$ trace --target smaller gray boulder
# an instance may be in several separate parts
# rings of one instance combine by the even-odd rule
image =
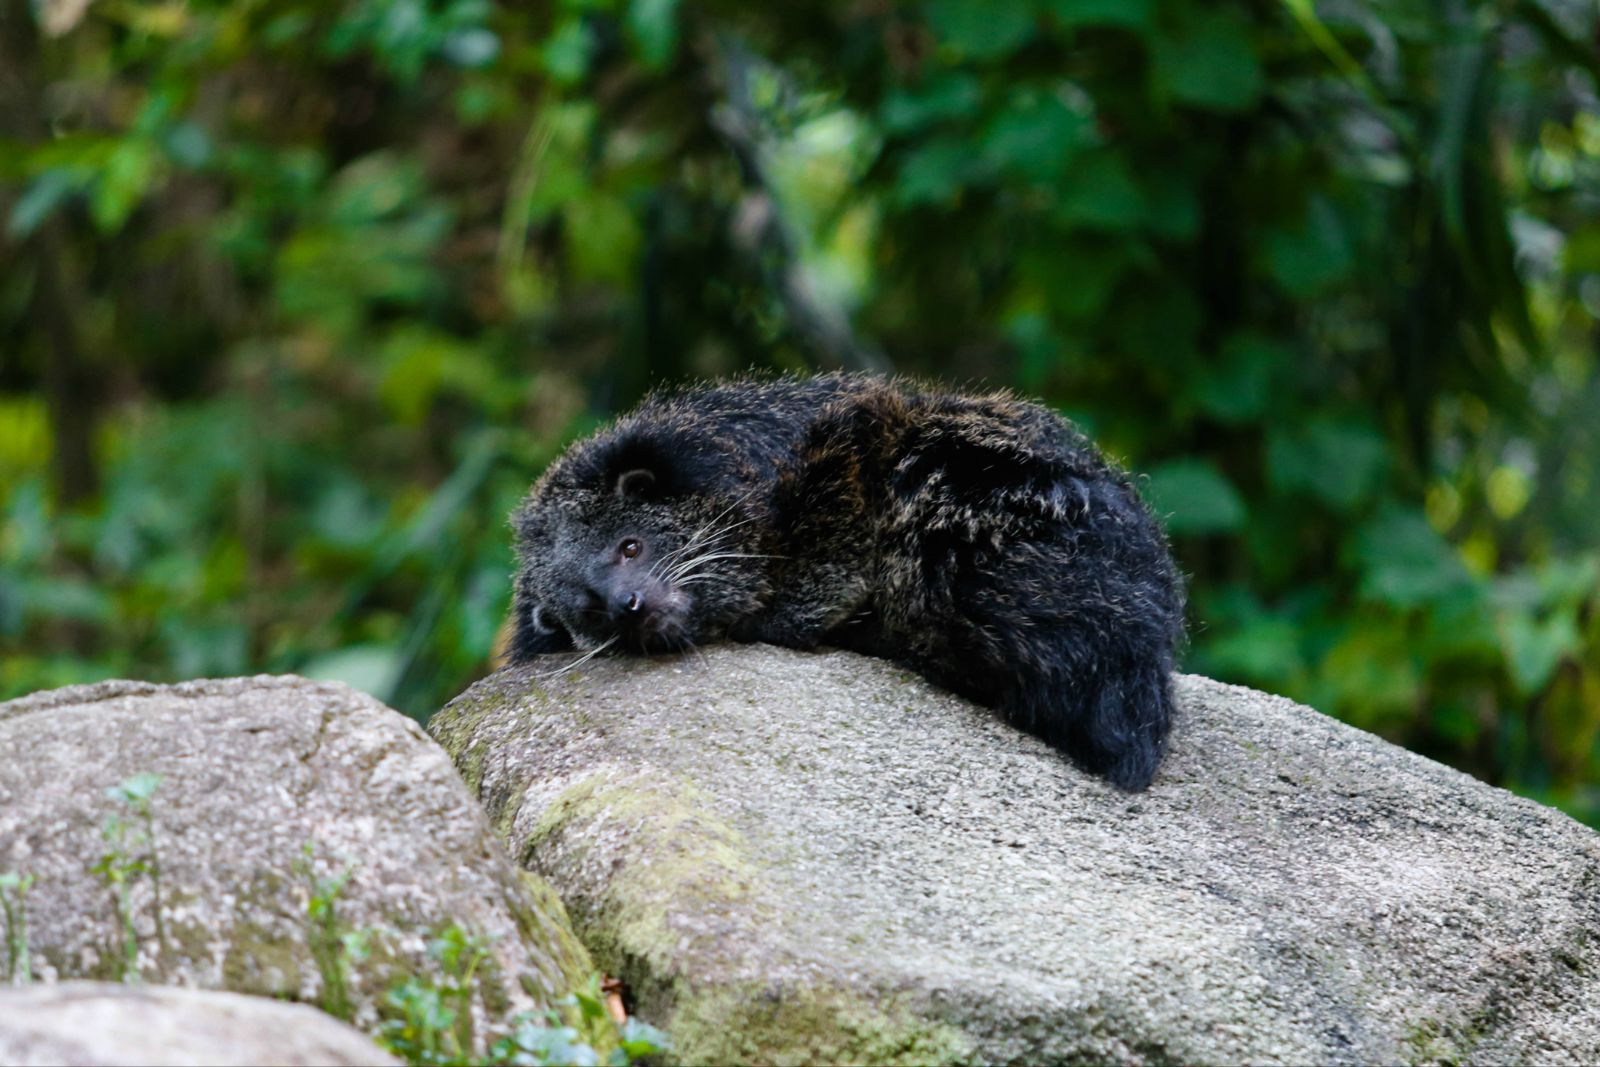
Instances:
[[[313,1003],[371,1030],[387,1007],[386,995],[415,976],[443,985],[451,980],[430,942],[454,925],[483,945],[467,1041],[481,1054],[490,1025],[516,1012],[544,1008],[586,980],[593,967],[548,887],[514,867],[446,756],[410,719],[343,685],[285,677],[259,677],[160,685],[114,681],[41,693],[0,705],[0,852],[0,873],[33,879],[24,907],[32,970],[38,979],[122,979],[129,971],[147,983],[220,989]],[[131,783],[133,799],[115,793]]]
[[[94,982],[73,982],[0,991],[0,1063],[21,1067],[115,1067],[143,1065],[305,1065],[391,1065],[399,1062],[355,1029],[309,1007],[236,994],[185,989],[140,987]]]

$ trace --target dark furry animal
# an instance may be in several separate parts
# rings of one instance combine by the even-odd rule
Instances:
[[[514,517],[518,552],[512,661],[565,649],[665,652],[724,637],[804,648],[827,644],[889,658],[1003,714],[1126,790],[1147,787],[1161,757],[1174,706],[1169,677],[1182,633],[1183,589],[1160,529],[1124,475],[1059,415],[1005,394],[963,395],[874,376],[830,375],[807,380],[742,381],[660,394],[556,460]]]

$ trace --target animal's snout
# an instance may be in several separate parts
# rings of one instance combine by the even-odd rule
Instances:
[[[645,589],[633,583],[618,583],[608,588],[589,590],[589,599],[593,609],[603,612],[614,624],[632,626],[641,623],[649,613],[651,608],[650,599]]]

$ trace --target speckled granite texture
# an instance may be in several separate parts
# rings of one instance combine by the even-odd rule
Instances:
[[[889,664],[840,652],[808,654],[758,646],[710,648],[700,658],[597,659],[564,676],[538,677],[562,661],[503,671],[479,683],[437,716],[432,726],[520,861],[553,883],[600,964],[630,981],[642,1015],[672,1031],[683,1061],[1265,1063],[1600,1062],[1600,837],[1560,813],[1479,782],[1289,701],[1191,676],[1177,680],[1182,712],[1166,763],[1148,793],[1122,794],[1076,769],[1040,742]]]

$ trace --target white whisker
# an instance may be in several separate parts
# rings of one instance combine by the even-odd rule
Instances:
[[[696,549],[715,550],[718,545],[730,532],[755,520],[753,516],[729,524],[713,533],[707,533],[715,523],[749,497],[747,493],[695,531],[683,545],[666,553],[652,564],[647,573],[653,576],[659,576],[670,569],[685,554]]]
[[[684,546],[684,551],[696,545],[707,530],[712,528],[724,517],[741,505],[753,495],[756,490],[752,488],[731,503],[719,513],[704,524],[691,536]],[[724,527],[716,533],[708,536],[712,538],[718,538],[723,536],[729,531],[752,521],[754,517],[748,517]]]
[[[725,559],[774,559],[783,557],[773,554],[729,552],[711,552],[694,557],[678,565],[666,576],[668,580],[677,583],[708,563]]]
[[[614,635],[574,661],[560,668],[551,671],[539,673],[535,676],[542,679],[555,677],[568,672],[580,666],[615,643],[619,638]]]

